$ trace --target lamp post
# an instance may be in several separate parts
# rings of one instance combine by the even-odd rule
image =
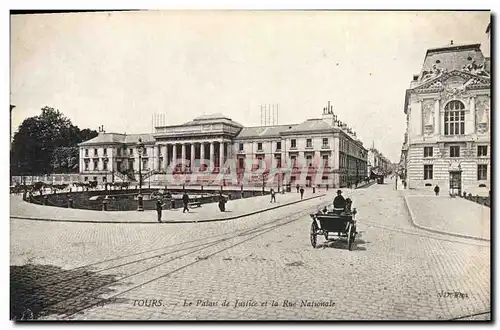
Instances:
[[[137,199],[138,197],[138,206],[137,211],[144,211],[143,205],[142,186],[142,171],[141,167],[142,159],[142,154],[144,150],[144,145],[141,138],[139,138],[137,146],[137,148],[139,159],[139,193]]]

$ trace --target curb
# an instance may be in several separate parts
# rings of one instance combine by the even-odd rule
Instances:
[[[233,220],[260,213],[262,213],[283,207],[302,202],[326,196],[326,194],[319,194],[319,195],[311,197],[296,201],[290,202],[272,207],[251,212],[231,217],[225,218],[197,220],[169,221],[162,222],[162,224],[173,224],[194,223],[215,222]],[[58,222],[85,223],[93,223],[116,224],[160,224],[156,221],[147,222],[141,221],[115,221],[105,220],[101,221],[95,220],[70,220],[72,219],[59,220],[47,218],[42,218],[25,216],[11,215],[10,218],[17,219],[35,221]]]
[[[448,235],[457,237],[462,238],[472,239],[481,241],[492,242],[488,239],[487,239],[479,237],[460,234],[455,233],[451,232],[447,232],[438,230],[424,226],[418,224],[415,220],[416,218],[408,202],[407,196],[403,196],[404,198],[406,207],[410,214],[411,223],[414,227],[431,232],[435,233]]]

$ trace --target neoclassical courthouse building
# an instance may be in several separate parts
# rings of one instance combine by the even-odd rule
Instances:
[[[229,184],[241,184],[244,175],[250,174],[249,184],[262,185],[264,181],[281,186],[285,184],[318,185],[333,187],[344,187],[362,180],[367,176],[367,151],[354,132],[338,119],[331,109],[324,108],[322,117],[307,120],[300,124],[251,127],[245,127],[221,114],[203,115],[181,125],[155,127],[154,134],[124,134],[100,132],[98,136],[80,144],[80,169],[81,181],[97,180],[99,182],[106,182],[126,180],[135,182],[138,178],[139,164],[138,144],[140,139],[144,147],[141,157],[141,171],[144,180],[149,180],[151,184],[168,185],[168,173],[181,173],[196,174],[198,184],[213,184],[214,174],[221,173],[221,163],[224,169],[223,175]],[[184,165],[174,166],[181,160],[185,160]],[[263,173],[263,166],[261,162],[265,162],[267,170]],[[199,160],[207,160],[206,165]]]
[[[490,137],[491,110],[490,103],[491,84],[490,71],[490,58],[485,58],[480,48],[480,44],[456,45],[451,44],[445,47],[427,50],[421,72],[413,77],[409,88],[406,92],[404,112],[406,115],[407,129],[402,150],[402,159],[408,188],[419,188],[432,187],[438,184],[442,192],[482,194],[487,194],[490,189],[491,160]]]

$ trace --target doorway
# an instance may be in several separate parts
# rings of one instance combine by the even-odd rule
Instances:
[[[461,171],[450,171],[450,193],[453,195],[460,195],[462,194],[461,187]]]

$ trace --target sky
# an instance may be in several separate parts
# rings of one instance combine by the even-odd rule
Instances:
[[[277,11],[149,11],[144,12],[53,14],[11,16],[11,66],[10,103],[16,106],[12,114],[12,126],[14,132],[25,118],[39,114],[42,107],[49,106],[59,109],[77,126],[96,130],[102,124],[107,132],[130,133],[151,133],[153,113],[164,113],[168,125],[182,124],[202,114],[221,113],[246,126],[259,126],[261,122],[261,104],[279,104],[278,124],[298,123],[311,118],[319,118],[329,100],[339,119],[352,127],[367,148],[373,145],[393,162],[398,162],[405,131],[404,97],[413,75],[419,73],[427,49],[449,45],[451,39],[456,44],[481,43],[484,54],[489,57],[489,40],[485,31],[490,19],[490,12],[405,12]]]

